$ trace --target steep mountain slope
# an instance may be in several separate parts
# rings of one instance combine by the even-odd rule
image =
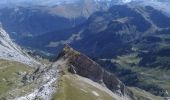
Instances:
[[[134,10],[134,8],[128,8],[125,6],[116,6],[111,8],[110,13],[97,13],[95,17],[91,17],[94,19],[89,20],[89,22],[86,26],[83,34],[81,35],[82,39],[77,41],[72,44],[81,51],[95,58],[100,58],[106,60],[106,67],[110,66],[108,70],[112,72],[117,72],[117,75],[122,78],[120,79],[128,85],[132,86],[136,86],[143,89],[148,91],[156,95],[164,96],[165,97],[169,96],[169,77],[169,61],[169,31],[170,25],[165,23],[167,22],[169,23],[170,18],[169,18],[160,12],[150,7],[142,8],[138,8]],[[110,24],[105,24],[109,18],[113,18],[115,19],[110,21],[109,20]],[[167,19],[160,22],[154,18]],[[102,17],[106,20],[96,20]],[[107,58],[112,63],[107,63]],[[143,66],[145,68],[139,68]],[[124,77],[126,74],[127,78]],[[113,14],[113,16],[111,17],[110,16]],[[159,75],[159,77],[156,76]],[[149,80],[151,81],[146,81]]]
[[[0,27],[0,59],[3,59],[15,61],[19,62],[32,66],[35,64],[38,64],[38,62],[37,62],[32,58],[24,52],[23,52],[21,48],[14,43],[13,42],[9,36],[6,32],[2,27],[1,25]]]
[[[107,11],[103,11],[95,13],[83,24],[80,26],[72,29],[66,30],[68,32],[57,31],[47,35],[43,35],[34,39],[27,40],[27,45],[34,43],[34,47],[38,47],[42,50],[47,50],[55,53],[59,51],[65,43],[69,43],[78,50],[100,61],[98,63],[102,63],[104,68],[111,72],[113,72],[127,85],[131,86],[135,86],[148,91],[153,94],[165,97],[169,96],[169,61],[169,30],[170,26],[169,24],[170,18],[165,15],[161,12],[149,6],[143,7],[135,7],[127,5],[117,5],[112,7]],[[41,41],[41,44],[35,41],[47,38],[45,42]],[[163,20],[159,22],[158,18]],[[61,36],[63,38],[57,38]],[[30,44],[28,41],[31,41]],[[124,77],[126,74],[126,78]],[[159,75],[159,77],[156,76]]]
[[[2,85],[9,80],[8,85],[4,87],[8,89],[0,88],[3,91],[8,92],[3,94],[2,98],[19,100],[34,99],[38,99],[49,100],[53,98],[70,99],[74,94],[73,100],[80,99],[72,91],[74,88],[81,96],[85,92],[90,99],[115,99],[122,100],[126,99],[143,100],[160,100],[164,98],[168,98],[170,94],[170,87],[169,54],[169,40],[170,18],[165,15],[161,12],[149,6],[143,7],[139,7],[127,5],[115,5],[107,11],[100,11],[92,14],[87,21],[79,26],[68,29],[57,31],[58,32],[47,33],[40,36],[33,37],[22,40],[23,45],[33,47],[37,49],[54,53],[59,52],[63,45],[69,43],[78,50],[90,56],[95,60],[103,66],[101,66],[86,56],[76,51],[68,46],[66,46],[55,63],[51,65],[44,65],[40,64],[36,70],[32,71],[28,68],[15,62],[9,62],[17,66],[3,67],[10,65],[5,63],[0,71],[2,71],[2,77],[11,72],[7,80],[1,77]],[[8,60],[16,61],[35,67],[32,64],[37,62],[25,53],[15,44],[14,44],[6,33],[1,27],[0,32],[0,58]],[[15,92],[8,90],[12,80],[16,80],[18,81],[11,86],[16,85]],[[15,69],[21,69],[21,73],[17,71]],[[81,89],[82,85],[88,88]],[[86,14],[82,14],[82,15],[87,17]],[[67,15],[63,17],[70,17],[70,16]],[[82,96],[83,100],[86,97]],[[5,69],[8,71],[4,73]],[[161,22],[157,19],[161,19]],[[131,86],[130,88],[126,86]],[[159,97],[156,96],[163,96]]]
[[[41,35],[52,31],[64,30],[69,28],[71,28],[76,26],[82,24],[82,23],[87,20],[88,17],[91,16],[94,12],[97,12],[97,11],[105,11],[105,10],[108,10],[111,6],[119,4],[130,4],[130,6],[145,6],[145,5],[154,6],[155,8],[158,8],[158,10],[162,9],[162,8],[168,8],[168,7],[163,7],[168,5],[166,5],[168,2],[166,1],[166,3],[163,2],[162,1],[146,1],[146,0],[140,0],[139,2],[138,0],[75,0],[75,1],[66,0],[67,1],[53,0],[52,1],[51,0],[46,2],[46,1],[42,0],[41,1],[38,0],[37,1],[10,1],[10,2],[13,2],[9,4],[9,6],[5,6],[5,4],[8,5],[7,2],[4,4],[5,7],[0,8],[0,20],[3,23],[3,25],[6,31],[14,38],[17,43],[22,43],[22,40],[26,39],[22,37],[26,37],[27,39],[28,37],[34,37],[34,36]],[[20,36],[17,35],[20,34]],[[159,7],[156,7],[159,6]],[[24,46],[25,44],[23,45]]]
[[[111,1],[85,0],[81,0],[69,1],[71,0],[62,1],[54,0],[54,1],[48,1],[49,3],[43,3],[45,1],[39,1],[41,2],[35,1],[27,1],[30,3],[26,3],[26,1],[22,3],[22,1],[14,1],[14,3],[9,3],[11,4],[6,3],[5,2],[4,7],[0,8],[0,20],[2,23],[4,27],[13,38],[18,42],[19,42],[18,34],[20,34],[20,37],[25,36],[34,36],[45,33],[60,30],[64,30],[68,28],[71,28],[80,24],[86,20],[90,15],[97,11],[104,10],[108,9],[112,4]],[[51,3],[54,6],[50,6],[50,3],[51,2]],[[46,5],[41,5],[40,3],[44,4]],[[32,3],[34,4],[32,6],[31,2]]]
[[[107,58],[116,56],[121,54],[124,53],[132,52],[133,50],[140,49],[139,51],[144,54],[140,54],[140,56],[144,55],[142,56],[149,54],[142,51],[151,51],[148,53],[155,55],[157,55],[164,52],[161,51],[167,51],[168,53],[169,34],[168,36],[169,30],[169,24],[170,18],[166,16],[161,12],[156,10],[151,7],[148,6],[143,8],[144,7],[131,8],[127,6],[114,6],[107,12],[99,12],[94,14],[89,18],[87,22],[80,26],[76,28],[67,30],[63,32],[64,31],[60,31],[49,33],[47,34],[49,35],[44,35],[33,38],[23,41],[26,45],[31,46],[38,49],[44,50],[50,52],[54,52],[56,53],[61,46],[65,43],[70,43],[74,45],[77,49],[85,53],[94,57],[98,57]],[[145,63],[144,58],[142,62],[141,60],[141,64]],[[150,46],[153,46],[152,51],[150,47]],[[154,51],[156,53],[153,53],[153,50],[157,50],[158,51]],[[158,18],[163,20],[159,21]],[[35,42],[35,41],[39,41],[40,42]],[[147,56],[144,57],[147,59]]]
[[[167,1],[162,1],[154,0],[150,1],[146,0],[76,0],[72,1],[68,0],[65,1],[61,0],[53,0],[47,1],[47,2],[43,0],[29,1],[24,1],[21,0],[17,1],[2,2],[3,5],[0,11],[0,18],[1,22],[3,22],[5,29],[11,34],[15,36],[15,39],[19,41],[17,38],[16,34],[21,34],[25,36],[29,36],[46,33],[46,32],[50,32],[55,31],[60,29],[60,30],[73,27],[74,26],[81,24],[83,22],[90,16],[95,12],[109,9],[111,6],[116,5],[126,4],[130,4],[134,6],[152,6],[157,9],[168,13],[170,11],[167,6],[168,6],[169,2]],[[17,24],[20,26],[15,26],[15,24]],[[21,28],[23,29],[18,29]]]
[[[29,99],[33,100],[33,99],[37,98],[45,100],[50,100],[51,98],[51,94],[55,92],[56,91],[57,92],[57,96],[55,95],[53,96],[57,99],[58,98],[63,98],[64,100],[65,96],[63,95],[66,95],[72,98],[76,98],[76,96],[72,97],[70,93],[74,90],[69,89],[70,88],[74,89],[78,91],[82,88],[79,88],[78,87],[82,86],[80,85],[83,84],[87,87],[90,89],[82,89],[81,91],[83,91],[92,92],[86,95],[90,95],[89,99],[96,98],[96,99],[101,98],[100,95],[101,95],[103,99],[107,99],[109,100],[113,99],[118,100],[122,100],[126,99],[127,100],[131,100],[130,93],[122,83],[113,75],[104,71],[100,66],[89,58],[85,56],[84,55],[80,56],[81,60],[85,60],[88,63],[91,64],[89,71],[83,70],[82,67],[89,67],[84,65],[86,64],[85,62],[83,65],[82,61],[76,61],[76,57],[78,52],[74,50],[68,46],[65,46],[65,47],[54,64],[50,67],[48,67],[44,69],[41,68],[32,73],[27,75],[25,79],[24,77],[24,82],[28,82],[28,85],[32,83],[34,84],[35,82],[39,84],[38,88],[24,96],[16,98],[15,100],[22,100]],[[64,85],[66,85],[67,86],[68,90],[67,89],[68,94],[59,95],[58,92],[60,92],[55,90],[57,89],[56,88],[60,88],[59,85],[58,81],[64,78]],[[72,75],[77,73],[70,74],[72,73],[71,69],[74,65],[72,65],[71,61],[76,62],[82,64],[79,69],[75,71],[81,70],[81,72],[76,74],[79,76]],[[81,84],[78,84],[77,83],[77,89],[71,84],[79,82],[81,82]],[[99,70],[98,74],[102,77],[95,76],[97,75],[96,71]],[[54,85],[57,84],[57,86],[55,89]],[[40,85],[46,82],[45,85]],[[84,94],[78,93],[82,96]],[[67,73],[68,74],[63,74],[63,73]],[[103,85],[106,84],[106,87]],[[104,75],[103,77],[100,75]],[[112,81],[108,80],[112,79]],[[74,100],[78,100],[78,97],[77,99]],[[73,80],[71,79],[74,78]],[[43,83],[38,83],[41,82]]]
[[[109,1],[104,1],[86,0],[78,0],[74,2],[69,1],[63,2],[65,1],[51,1],[54,2],[52,6],[47,5],[49,4],[43,6],[41,5],[33,5],[28,3],[23,4],[23,3],[20,4],[21,1],[15,3],[17,4],[0,8],[0,20],[2,23],[5,29],[16,41],[16,42],[21,43],[20,39],[21,40],[23,40],[23,37],[32,37],[46,33],[59,30],[63,30],[71,28],[81,24],[93,13],[97,11],[107,9],[109,6],[110,8]]]
[[[41,6],[29,7],[15,6],[17,7],[7,7],[0,9],[0,20],[4,27],[13,39],[14,38],[18,43],[20,39],[20,37],[22,41],[22,37],[32,37],[49,32],[59,30],[63,30],[69,28],[71,28],[84,22],[85,18],[82,17],[84,16],[79,16],[73,19],[67,18],[63,16],[59,16],[51,12],[52,7]]]
[[[52,65],[46,65],[46,67],[42,67],[35,69],[30,69],[22,65],[12,62],[9,63],[16,64],[16,66],[8,64],[6,64],[10,62],[3,61],[0,65],[8,67],[0,69],[2,71],[0,79],[4,80],[8,80],[10,82],[15,79],[17,81],[10,83],[12,85],[8,85],[2,88],[0,86],[0,95],[1,93],[0,99],[25,100],[33,100],[37,99],[46,100],[59,100],[57,99],[64,100],[92,100],[90,99],[97,100],[101,99],[106,100],[146,100],[162,100],[163,98],[152,95],[139,89],[126,87],[117,77],[103,69],[102,67],[92,60],[86,56],[78,52],[69,46],[67,44],[56,60]],[[11,72],[8,76],[4,76],[7,72]],[[15,74],[20,71],[25,73],[19,74]],[[4,83],[0,81],[0,84],[4,85]],[[19,65],[20,70],[16,71],[18,68]],[[98,75],[95,74],[98,73]],[[3,89],[6,88],[8,89]]]
[[[11,97],[12,97],[12,93],[17,91],[22,87],[24,87],[23,80],[23,78],[26,74],[31,72],[41,65],[40,63],[26,53],[26,52],[13,42],[9,36],[5,31],[1,25],[0,27],[0,99],[3,100],[6,98]],[[23,89],[22,89],[23,91],[25,90]]]
[[[66,45],[63,51],[59,56],[64,57],[64,59],[68,59],[69,64],[68,62],[69,67],[68,70],[73,73],[90,79],[96,82],[104,85],[108,88],[115,93],[116,93],[121,96],[129,96],[128,90],[126,88],[123,83],[120,82],[115,76],[110,73],[107,72],[99,65],[86,56],[81,54],[78,52],[74,50],[70,47]]]
[[[114,6],[107,11],[103,11],[95,13],[82,25],[78,27],[71,29],[63,31],[58,31],[46,34],[47,35],[38,36],[34,38],[26,39],[25,40],[21,42],[31,47],[34,42],[33,48],[37,47],[36,49],[40,48],[42,50],[50,50],[50,52],[54,52],[54,50],[56,54],[56,48],[60,47],[63,43],[73,43],[78,46],[76,47],[81,47],[80,49],[87,53],[89,51],[93,51],[90,53],[96,53],[96,55],[101,55],[100,52],[102,53],[104,50],[96,48],[96,50],[101,50],[99,51],[95,51],[95,41],[97,40],[98,42],[100,41],[101,43],[100,46],[104,46],[105,44],[107,44],[102,42],[103,41],[107,42],[108,46],[112,44],[113,45],[120,44],[118,45],[120,46],[127,43],[124,42],[133,41],[130,39],[135,39],[139,37],[144,34],[144,32],[148,33],[157,28],[153,22],[149,14],[153,14],[153,15],[157,16],[157,14],[147,12],[147,10],[141,7],[139,10],[136,8],[131,8],[127,6],[119,5],[115,6]],[[87,46],[90,46],[88,43],[92,44],[90,48],[86,49]],[[141,10],[146,13],[141,14],[143,13],[139,12]],[[87,50],[89,49],[94,49],[92,50]],[[35,42],[35,41],[39,41],[40,42]],[[107,49],[107,46],[104,48]],[[105,34],[104,38],[103,34]],[[128,44],[126,47],[128,48]],[[114,46],[114,47],[118,47],[118,46]],[[161,13],[158,14],[162,15]]]
[[[61,67],[63,69],[63,73],[62,78],[61,78],[59,87],[60,87],[59,91],[54,96],[55,99],[68,100],[79,100],[80,98],[83,100],[89,99],[89,100],[93,98],[95,100],[101,99],[108,100],[137,100],[144,99],[153,100],[151,99],[157,100],[161,100],[161,98],[159,97],[154,96],[144,91],[142,96],[142,92],[137,90],[138,89],[130,89],[125,86],[117,77],[103,69],[102,68],[102,67],[92,60],[91,59],[70,47],[71,46],[66,45],[63,50],[60,54],[57,59],[59,61],[65,61]],[[102,91],[105,92],[103,96]],[[98,90],[94,89],[96,88],[100,90]],[[74,89],[74,93],[73,91],[72,89]],[[107,96],[110,95],[111,97]],[[81,76],[76,76],[79,75]],[[82,95],[84,94],[85,96]],[[86,97],[88,96],[89,98]],[[97,97],[92,97],[95,96]]]

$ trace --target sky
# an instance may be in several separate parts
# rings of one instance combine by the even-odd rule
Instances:
[[[0,0],[1,5],[2,4],[3,4],[7,3],[5,4],[10,3],[19,3],[23,2],[30,3],[37,3],[40,2],[38,3],[42,2],[46,3],[51,2],[56,2],[60,1],[58,2],[65,1],[69,2],[73,1],[77,1],[75,0]],[[121,1],[125,2],[138,1],[170,1],[168,0],[112,0],[115,1]],[[101,0],[96,0],[96,1],[100,1]],[[109,2],[111,0],[108,0]],[[103,2],[104,0],[102,0]],[[107,0],[105,0],[106,1],[107,1]]]
[[[42,5],[53,5],[60,4],[62,2],[70,2],[68,3],[78,1],[84,1],[82,0],[0,0],[0,4],[3,5],[1,4],[5,5],[18,4],[27,4]],[[161,3],[159,2],[164,3],[165,3],[169,2],[170,4],[170,0],[113,0],[112,1],[117,2],[118,1],[119,2],[128,3],[134,1],[140,1],[154,3]],[[110,1],[112,0],[96,0],[97,1]]]
[[[0,0],[1,5],[2,4],[3,4],[7,3],[5,4],[10,3],[19,3],[23,2],[30,3],[39,3],[37,2],[41,3],[39,2],[43,3],[42,2],[46,3],[51,2],[56,2],[60,1],[58,2],[65,1],[70,2],[75,1],[77,0]],[[170,0],[112,0],[115,1],[121,1],[125,2],[138,1],[170,1]],[[110,1],[111,0],[104,0],[106,1]],[[95,0],[98,1],[102,1],[100,0]],[[105,1],[103,0],[101,0],[103,1]]]
[[[52,3],[56,2],[54,3],[59,2],[65,1],[68,2],[73,2],[77,0],[0,0],[0,4],[11,4],[24,3],[42,3],[47,4]],[[135,1],[133,0],[112,0],[115,1],[122,1],[126,3],[133,1]],[[95,0],[98,1],[112,1],[110,0]],[[141,0],[134,0],[136,1],[140,1]]]
[[[0,4],[5,4],[3,5],[12,4],[25,4],[23,3],[28,4],[43,4],[41,5],[46,4],[48,5],[49,4],[57,3],[56,4],[61,2],[62,1],[62,2],[65,1],[69,1],[70,2],[75,0],[1,0],[0,0]]]
[[[27,4],[31,5],[29,4],[33,5],[31,4],[36,5],[46,5],[51,6],[61,4],[61,2],[67,2],[71,3],[77,1],[84,1],[82,0],[0,0],[0,5],[1,5],[0,7],[3,7],[7,5],[8,6],[15,5],[13,6],[18,5],[29,5]],[[138,5],[142,4],[143,5],[147,5],[152,6],[159,9],[159,10],[163,10],[161,11],[168,13],[169,16],[170,14],[170,9],[169,4],[170,6],[170,0],[112,0],[115,4],[115,2],[120,3],[120,2],[123,3],[129,3],[134,1],[138,1],[137,2],[136,4]],[[97,1],[112,1],[110,0],[94,0]],[[139,1],[141,2],[138,2]]]
[[[1,5],[2,4],[13,3],[42,3],[45,2],[43,3],[55,2],[68,1],[75,1],[73,0],[0,0]]]

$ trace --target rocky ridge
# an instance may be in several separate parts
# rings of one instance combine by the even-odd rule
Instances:
[[[59,97],[53,98],[55,93],[58,93],[61,87],[61,86],[60,82],[63,77],[67,79],[67,81],[70,80],[68,84],[71,86],[71,87],[75,85],[72,83],[76,83],[78,87],[84,85],[82,86],[92,87],[90,93],[91,94],[96,97],[100,98],[101,92],[111,96],[111,97],[115,99],[112,100],[140,100],[141,96],[141,94],[134,94],[134,91],[128,87],[123,84],[114,74],[110,73],[105,70],[98,64],[85,55],[75,50],[68,45],[65,45],[64,49],[62,51],[54,62],[49,65],[45,65],[38,68],[32,72],[25,74],[22,79],[23,87],[27,87],[31,88],[31,91],[27,91],[20,89],[13,90],[18,92],[15,92],[11,91],[10,96],[12,96],[7,98],[7,99],[12,100],[33,100],[37,99],[44,100],[58,100]],[[155,97],[146,92],[146,94],[144,94],[144,99],[145,98],[150,98],[147,100],[154,100],[151,98],[155,98]],[[84,88],[77,88],[80,89],[78,90],[83,92],[88,93],[86,89],[85,91]],[[100,90],[101,91],[93,90],[93,89],[95,88]],[[21,94],[22,92],[23,91],[27,92],[25,94]],[[153,99],[156,100],[162,100],[160,99]],[[67,88],[67,85],[63,87]],[[145,97],[147,94],[149,96]],[[72,91],[68,91],[66,92],[70,92]],[[69,99],[64,99],[67,100]],[[97,100],[99,99],[94,99]]]
[[[132,92],[128,90],[126,86],[113,74],[108,72],[105,70],[98,64],[92,60],[88,57],[83,54],[80,53],[75,50],[68,45],[65,45],[64,49],[63,50],[59,55],[59,57],[58,59],[64,58],[67,62],[69,72],[73,73],[92,80],[95,82],[96,82],[109,89],[114,93],[120,96],[121,97],[125,97],[127,99],[134,99]]]

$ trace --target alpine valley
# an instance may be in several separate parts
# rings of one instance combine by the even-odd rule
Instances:
[[[170,17],[169,0],[82,0],[26,0],[17,0],[13,1],[9,0],[2,0],[0,3],[0,100],[170,100]]]

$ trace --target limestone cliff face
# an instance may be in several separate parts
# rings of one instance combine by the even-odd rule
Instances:
[[[92,80],[105,86],[113,92],[121,96],[127,96],[132,97],[131,94],[123,83],[113,74],[106,71],[98,64],[85,55],[78,52],[72,48],[70,46],[66,45],[63,50],[59,55],[58,59],[65,58],[63,59],[67,60],[69,68],[68,69],[71,73],[80,75],[81,76],[88,78]]]

